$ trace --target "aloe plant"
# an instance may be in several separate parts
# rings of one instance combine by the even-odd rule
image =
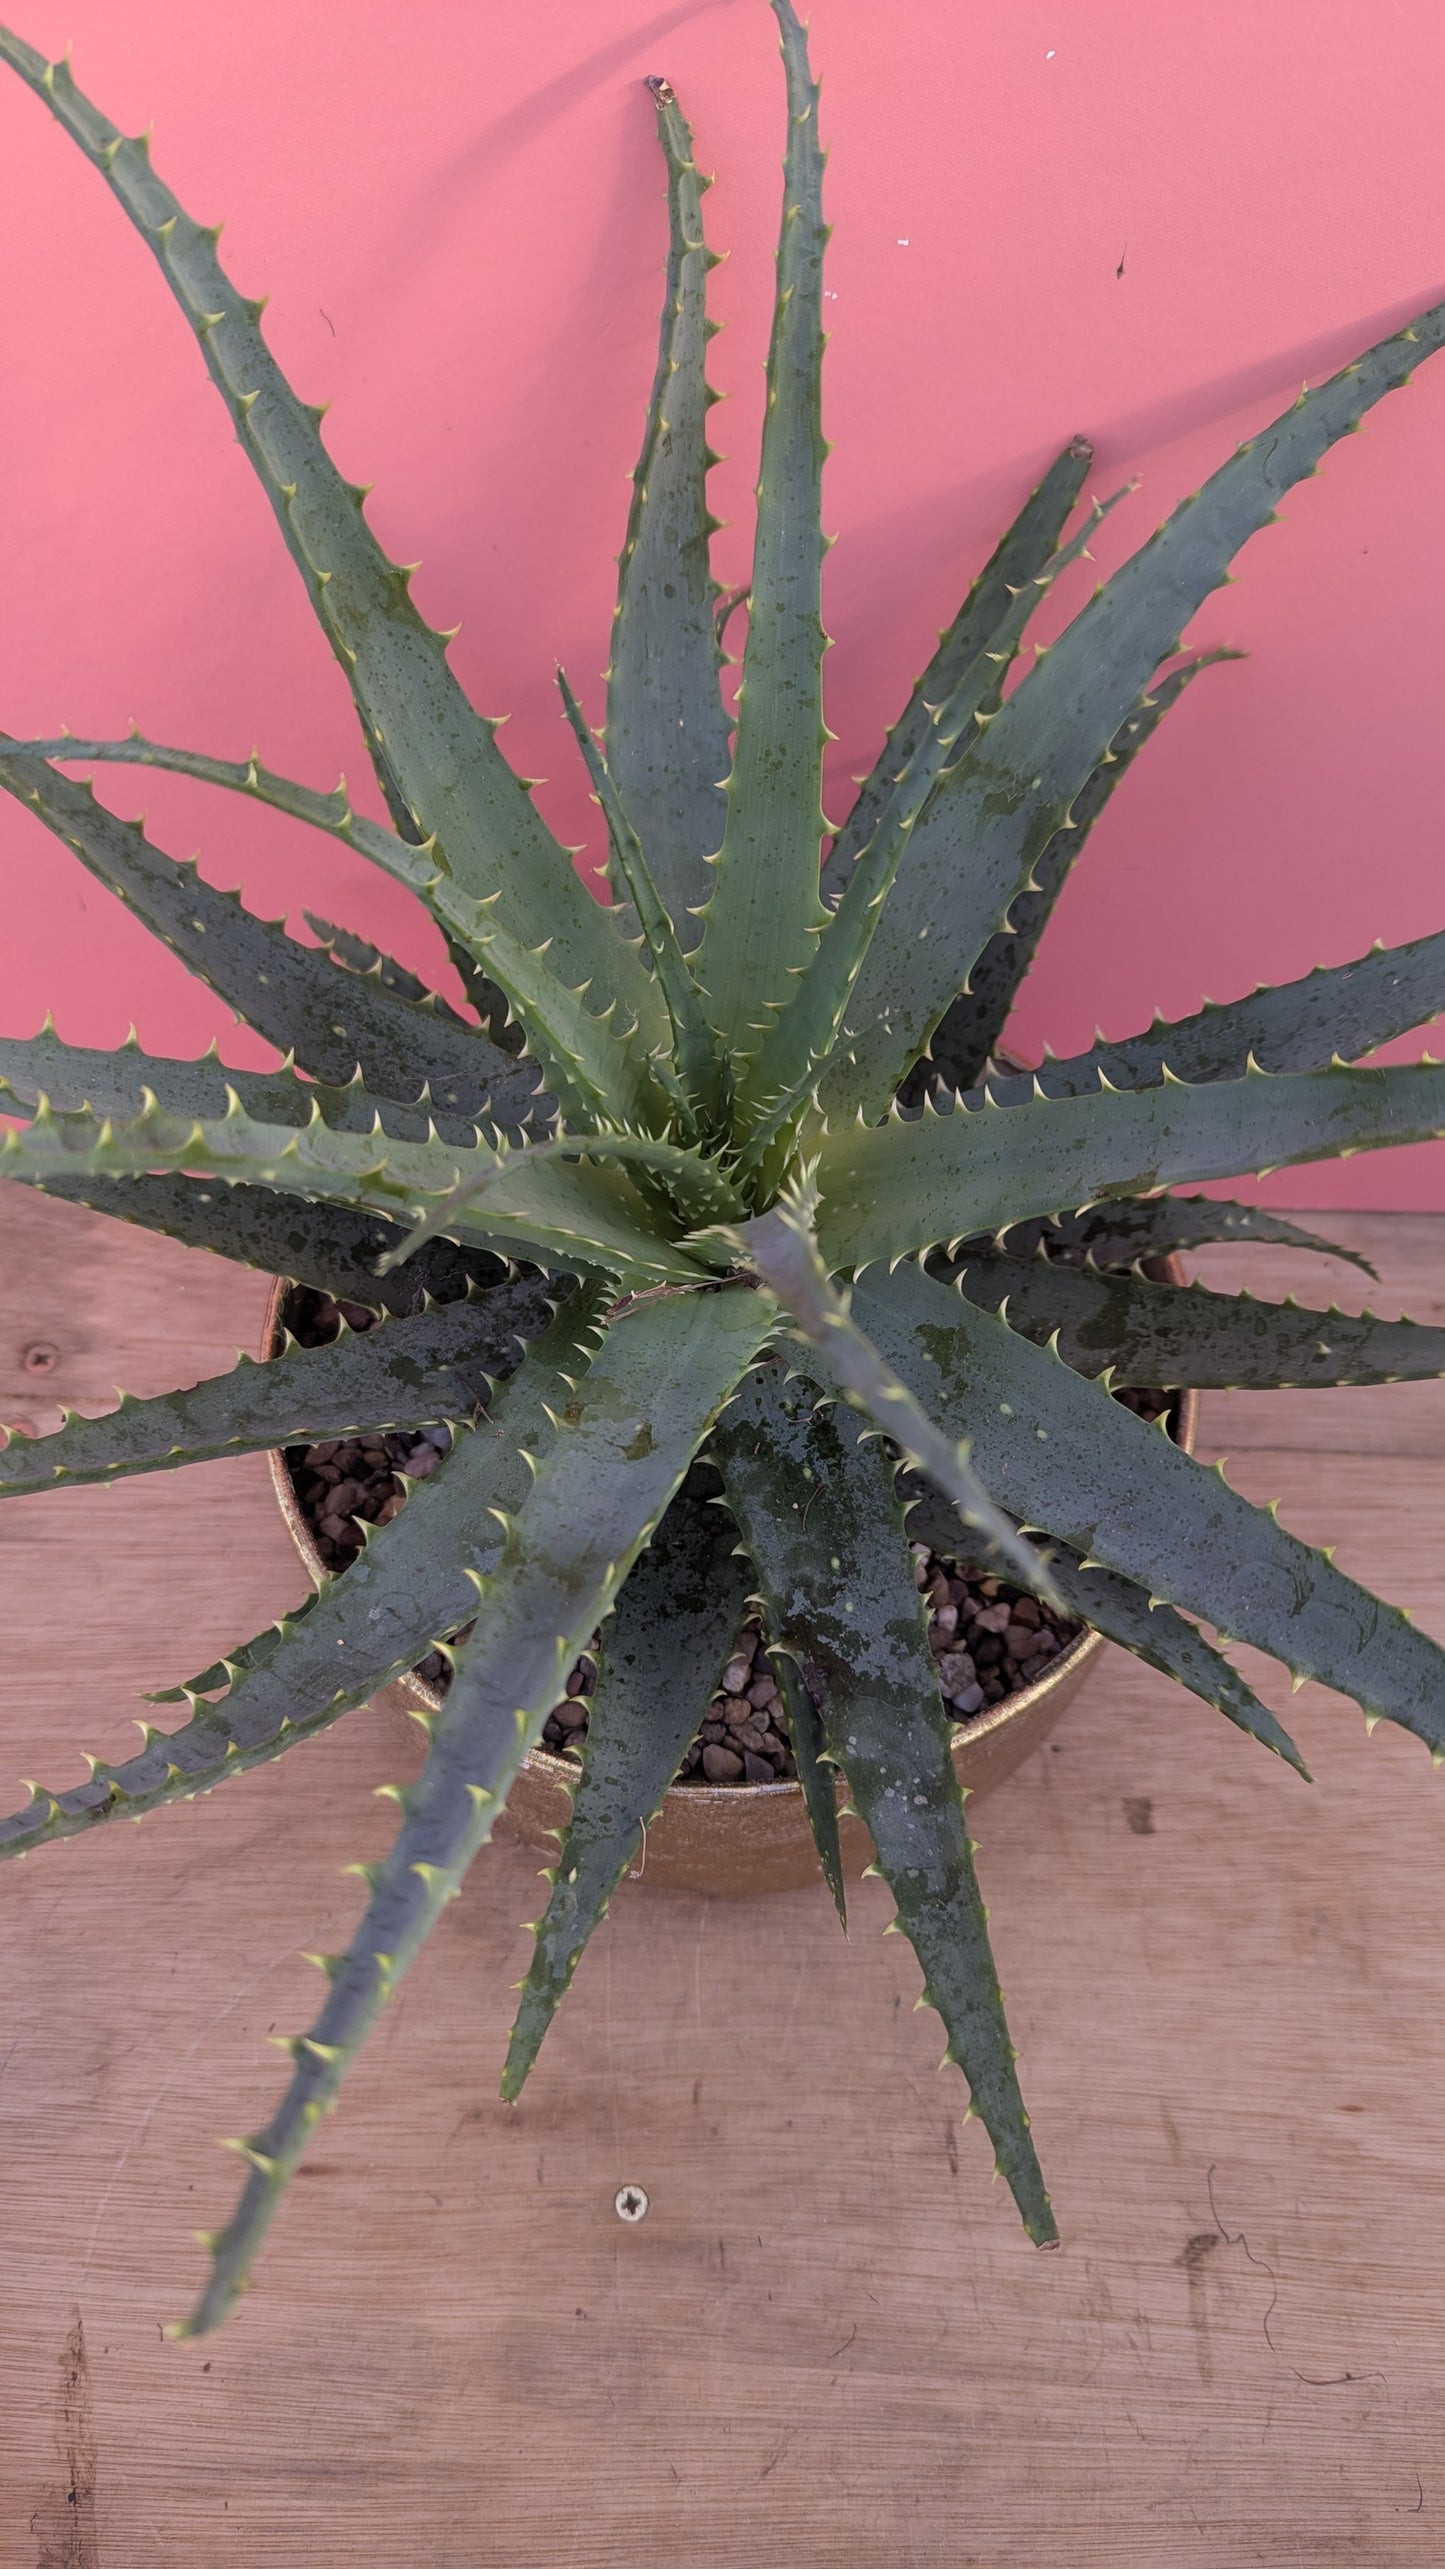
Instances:
[[[0,1493],[63,1487],[291,1441],[449,1422],[446,1459],[305,1605],[157,1700],[187,1708],[128,1760],[32,1798],[0,1824],[0,1851],[17,1854],[221,1785],[315,1734],[434,1649],[451,1680],[347,1952],[321,1960],[328,1988],[272,2117],[240,2142],[245,2182],[188,2329],[213,2327],[240,2289],[288,2179],[366,2033],[485,1842],[571,1666],[603,1628],[586,1743],[503,2079],[512,2097],[702,1714],[746,1610],[762,1611],[823,1869],[841,1911],[839,1793],[866,1824],[925,1984],[1032,2239],[1056,2237],[1010,2046],[909,1538],[994,1567],[1137,1651],[1289,1762],[1299,1751],[1224,1655],[1240,1639],[1445,1750],[1445,1654],[1111,1395],[1112,1385],[1349,1385],[1445,1372],[1445,1332],[1161,1282],[1162,1254],[1213,1237],[1330,1246],[1257,1209],[1174,1192],[1181,1185],[1445,1132],[1445,1069],[1356,1065],[1445,1004],[1445,933],[1019,1075],[997,1057],[1011,1005],[1064,880],[1129,763],[1205,663],[1178,655],[1188,620],[1283,493],[1445,340],[1445,304],[1365,353],[1224,462],[1005,692],[1028,620],[1099,515],[1067,537],[1091,464],[1085,440],[1066,446],[962,604],[837,832],[822,814],[822,175],[817,90],[791,0],[775,0],[788,95],[782,229],[741,683],[730,691],[710,545],[704,181],[671,88],[652,82],[671,221],[660,350],[624,548],[602,736],[562,693],[609,834],[612,904],[591,897],[386,557],[205,229],[58,64],[1,31],[0,52],[97,167],[179,300],[350,687],[389,821],[263,767],[130,738],[0,742],[0,781],[283,1057],[269,1072],[66,1046],[52,1032],[3,1042],[4,1174],[369,1308],[376,1325],[5,1449]],[[340,927],[305,945],[161,852],[68,772],[112,760],[170,769],[300,817],[410,887],[448,943],[466,1000],[457,1008]]]

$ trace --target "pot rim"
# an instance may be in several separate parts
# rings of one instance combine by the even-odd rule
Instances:
[[[952,1746],[977,1742],[1017,1721],[1057,1688],[1064,1679],[1081,1673],[1103,1646],[1105,1635],[1087,1625],[1066,1651],[1049,1663],[1048,1672],[979,1715],[952,1726]],[[299,1502],[283,1448],[270,1448],[265,1457],[283,1518],[309,1575],[319,1589],[329,1576]],[[688,1803],[737,1805],[741,1798],[803,1797],[797,1777],[768,1783],[670,1783],[667,1795],[684,1794]],[[280,1314],[293,1281],[277,1277],[268,1296],[263,1321],[259,1351],[263,1361],[275,1353],[281,1335]],[[569,1791],[579,1773],[576,1761],[538,1743],[527,1752],[527,1762]],[[1199,1393],[1182,1387],[1171,1395],[1177,1404],[1175,1440],[1186,1453],[1193,1451],[1198,1427]],[[392,1682],[434,1715],[445,1699],[413,1670],[405,1670]],[[1174,1283],[1186,1281],[1178,1259],[1160,1261]]]

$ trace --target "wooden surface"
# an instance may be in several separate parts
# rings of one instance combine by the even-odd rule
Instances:
[[[881,1885],[862,1886],[846,1945],[820,1892],[739,1905],[628,1889],[586,1960],[520,2110],[495,2101],[510,2000],[539,1896],[530,1857],[499,1848],[482,1861],[373,2041],[275,2228],[255,2289],[227,2333],[196,2346],[161,2342],[201,2270],[189,2233],[226,2208],[234,2170],[212,2141],[262,2118],[283,2066],[265,2036],[306,2022],[316,1983],[299,1950],[344,1943],[358,1899],[341,1866],[382,1846],[387,1810],[371,1794],[413,1754],[385,1709],[206,1800],[6,1868],[0,2042],[0,2561],[5,2569],[792,2569],[1255,2569],[1255,2563],[1435,2569],[1445,2556],[1445,2010],[1439,1892],[1445,1792],[1417,1745],[1311,1688],[1285,1710],[1320,1778],[1313,1789],[1138,1665],[1110,1654],[1056,1740],[977,1814],[987,1895],[1064,2253],[1041,2257],[1024,2243],[939,2044]],[[0,1508],[3,1776],[78,1777],[81,1748],[118,1749],[143,1687],[179,1677],[296,1597],[302,1580],[258,1460]],[[263,1282],[11,1189],[0,1189],[0,1417],[196,1377],[256,1334]],[[1445,1634],[1445,1392],[1433,1387],[1207,1400],[1206,1447],[1231,1453],[1235,1481]],[[1445,1318],[1445,1221],[1330,1215],[1326,1225],[1378,1254],[1383,1307]],[[1208,1277],[1357,1302],[1356,1279],[1277,1252],[1203,1258]],[[612,2204],[625,2181],[650,2191],[648,2219],[624,2228]]]

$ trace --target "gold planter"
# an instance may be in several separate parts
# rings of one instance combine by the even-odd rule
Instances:
[[[799,1784],[787,1781],[770,1784],[673,1786],[634,1859],[630,1877],[660,1887],[745,1896],[806,1886],[821,1878]],[[1105,1644],[1099,1634],[1087,1630],[1038,1680],[958,1729],[952,1754],[961,1785],[972,1794],[983,1794],[1009,1775],[1051,1732]],[[571,1804],[566,1781],[576,1773],[570,1761],[539,1745],[530,1752],[508,1798],[498,1832],[552,1858]],[[308,1572],[319,1587],[327,1574],[300,1506],[283,1453],[274,1449],[267,1457],[281,1510]],[[860,1822],[846,1817],[840,1825],[845,1873],[857,1879],[872,1856],[871,1842]],[[280,1312],[288,1287],[278,1280],[267,1305],[262,1355],[274,1354],[280,1340]],[[1198,1396],[1179,1393],[1176,1435],[1187,1451],[1194,1447]],[[410,1672],[397,1681],[399,1694],[435,1712],[441,1700],[435,1689]],[[1180,1283],[1183,1275],[1172,1259],[1158,1270]]]

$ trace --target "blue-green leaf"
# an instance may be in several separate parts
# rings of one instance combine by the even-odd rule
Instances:
[[[646,1828],[656,1818],[744,1621],[750,1580],[731,1519],[720,1509],[683,1491],[674,1501],[626,1580],[607,1626],[588,1721],[582,1767],[512,2033],[501,2085],[504,2099],[518,2095],[586,1946]]]
[[[497,1571],[477,1582],[477,1621],[436,1724],[422,1777],[398,1796],[404,1817],[392,1851],[372,1875],[369,1904],[312,2029],[294,2043],[295,2075],[269,2124],[244,2147],[251,2166],[236,2213],[214,2242],[212,2272],[187,2331],[200,2334],[225,2318],[316,2123],[334,2103],[349,2062],[489,1836],[506,1795],[566,1678],[677,1489],[695,1450],[755,1349],[770,1312],[763,1297],[737,1290],[656,1300],[612,1323],[595,1360],[574,1386],[530,1495],[508,1525]]]
[[[713,1441],[726,1489],[758,1568],[768,1622],[778,1647],[819,1690],[828,1756],[844,1775],[925,1976],[925,1997],[944,2020],[950,2057],[962,2069],[1030,2234],[1041,2243],[1056,2235],[1021,2096],[950,1750],[950,1733],[888,1459],[846,1412],[820,1400],[820,1381],[806,1373],[787,1385],[750,1378]],[[780,1478],[791,1484],[792,1503],[779,1506]]]
[[[489,1403],[493,1376],[516,1333],[530,1319],[534,1333],[549,1311],[548,1299],[540,1276],[503,1290],[500,1334],[487,1297],[442,1306],[310,1348],[293,1343],[273,1358],[258,1362],[243,1354],[234,1370],[182,1390],[139,1399],[123,1394],[119,1408],[94,1419],[69,1412],[60,1431],[40,1437],[14,1437],[0,1452],[0,1497],[83,1482],[103,1482],[242,1452],[476,1416]]]
[[[1343,369],[1244,446],[1102,588],[1005,703],[933,809],[933,826],[914,835],[856,989],[848,1020],[850,1047],[827,1102],[880,1117],[990,937],[1001,931],[1073,802],[1204,599],[1227,578],[1230,562],[1250,536],[1273,518],[1277,501],[1385,394],[1407,382],[1419,364],[1445,344],[1445,303],[1440,303]]]
[[[818,1154],[819,1236],[830,1267],[849,1268],[1105,1198],[1433,1138],[1445,1131],[1445,1069],[1434,1063],[1251,1076],[1189,1087],[1172,1080],[1157,1088],[970,1108],[872,1127],[859,1125],[829,1132]]]
[[[946,1492],[966,1524],[989,1540],[1009,1562],[1012,1575],[1055,1603],[1045,1561],[1025,1544],[994,1504],[970,1465],[968,1444],[942,1434],[852,1318],[846,1303],[830,1283],[801,1209],[785,1200],[759,1219],[736,1227],[733,1235],[741,1252],[785,1307],[803,1338],[820,1354],[827,1370],[853,1405],[868,1412],[877,1427],[897,1443],[911,1462]]]
[[[1178,1682],[1310,1780],[1299,1751],[1283,1726],[1222,1654],[1210,1645],[1196,1626],[1146,1590],[1093,1562],[1087,1565],[1055,1536],[1050,1543],[1050,1570],[1068,1612]],[[930,1493],[909,1507],[907,1534],[946,1557],[974,1556],[976,1547],[948,1504]]]
[[[112,1767],[97,1764],[85,1785],[35,1792],[28,1806],[0,1821],[0,1855],[24,1854],[36,1846],[210,1790],[325,1729],[462,1628],[476,1612],[476,1578],[496,1571],[505,1546],[501,1517],[523,1505],[531,1486],[531,1457],[546,1452],[557,1415],[596,1347],[605,1296],[595,1289],[573,1296],[496,1397],[480,1426],[458,1418],[451,1451],[390,1523],[372,1532],[358,1559],[298,1608],[183,1686],[161,1691],[153,1702],[188,1701],[192,1717],[176,1732],[149,1731],[138,1754]],[[202,1700],[224,1687],[220,1701]]]
[[[1253,1507],[1231,1489],[1219,1469],[1200,1466],[1157,1427],[1147,1426],[1106,1392],[908,1262],[890,1275],[864,1278],[854,1295],[861,1317],[904,1379],[955,1430],[968,1425],[978,1470],[998,1501],[1016,1516],[1158,1598],[1279,1659],[1295,1678],[1313,1678],[1355,1699],[1370,1718],[1386,1718],[1411,1731],[1445,1762],[1445,1649],[1279,1524],[1271,1510]]]
[[[658,361],[620,564],[608,684],[605,738],[608,764],[641,843],[645,861],[685,952],[700,934],[696,917],[711,887],[707,861],[721,845],[726,815],[723,784],[730,766],[730,728],[720,690],[721,653],[709,545],[714,524],[707,505],[707,417],[714,396],[706,383],[706,276],[714,261],[704,242],[701,199],[709,183],[696,168],[691,132],[667,83],[652,85],[668,178],[669,246]]]
[[[725,829],[697,965],[711,1024],[732,1044],[735,1063],[750,1058],[807,962],[827,916],[819,892],[823,752],[821,570],[825,547],[820,515],[824,443],[821,424],[822,276],[827,231],[822,218],[823,153],[817,131],[818,90],[809,70],[805,39],[790,0],[772,0],[782,33],[789,116],[775,311],[770,349],[749,614]]]
[[[423,834],[438,839],[457,884],[475,899],[493,898],[508,934],[523,949],[549,945],[552,971],[569,990],[596,982],[656,1032],[647,978],[496,746],[493,723],[476,714],[447,664],[447,637],[424,622],[408,595],[412,567],[390,561],[372,535],[364,514],[365,491],[341,477],[320,438],[321,410],[297,400],[259,327],[263,305],[239,295],[216,256],[219,228],[196,224],[152,167],[147,137],[129,139],[78,89],[67,61],[50,62],[8,30],[0,27],[0,57],[37,94],[99,172],[158,263],[186,318],[302,577],[316,617],[349,683],[369,745]]]

